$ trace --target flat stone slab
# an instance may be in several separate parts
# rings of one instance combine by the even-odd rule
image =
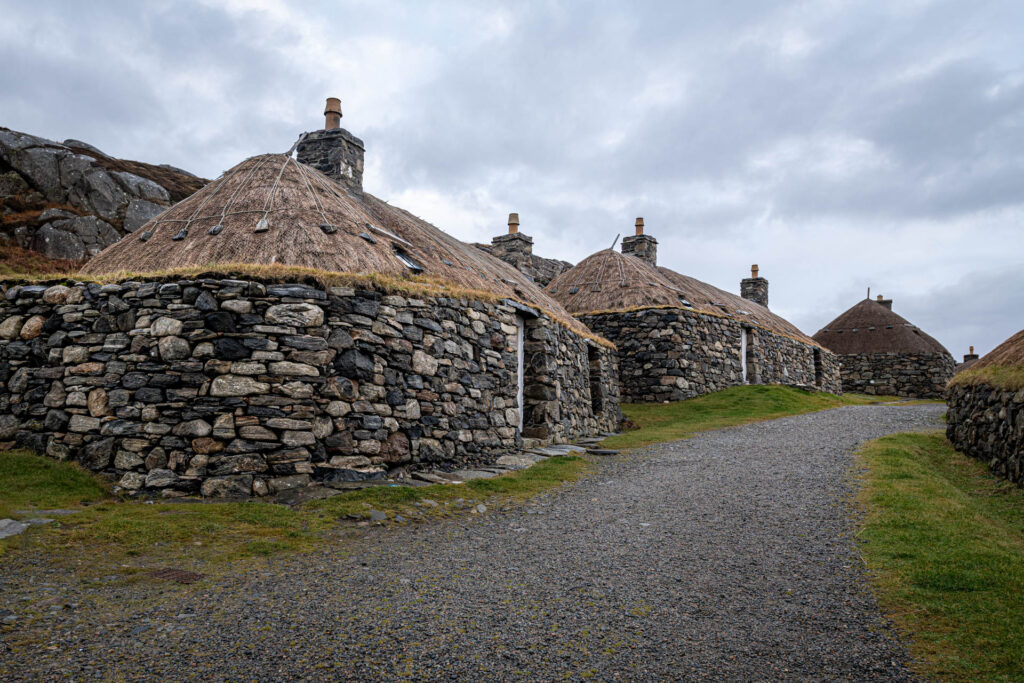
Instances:
[[[498,476],[496,473],[485,470],[456,470],[451,473],[457,476],[460,480],[466,481],[476,479],[486,479]]]
[[[6,518],[4,519],[0,519],[0,539],[6,538],[20,534],[29,528],[30,525],[28,523]]]
[[[47,510],[16,510],[16,514],[24,516],[27,515],[34,515],[50,517],[55,516],[60,516],[76,514],[82,511],[80,510],[66,509],[49,509]]]
[[[502,456],[496,460],[496,464],[508,467],[512,469],[525,469],[544,459],[544,456],[527,453]]]
[[[284,490],[270,498],[270,501],[284,505],[293,506],[307,502],[332,497],[340,494],[344,491],[325,486],[310,486]]]
[[[417,479],[423,480],[433,484],[448,484],[461,483],[461,480],[456,479],[449,476],[444,476],[440,473],[430,472],[414,472],[412,476]]]
[[[593,455],[614,455],[619,454],[620,451],[611,449],[587,448],[586,452]]]

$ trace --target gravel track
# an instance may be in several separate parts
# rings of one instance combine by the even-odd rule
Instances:
[[[939,427],[943,405],[850,407],[701,434],[692,439],[649,447],[633,454],[600,459],[595,471],[574,484],[542,495],[512,510],[399,528],[359,530],[357,537],[317,553],[246,565],[187,589],[168,587],[165,599],[151,599],[160,587],[65,584],[79,608],[0,632],[0,678],[7,680],[89,679],[160,680],[552,680],[592,676],[597,680],[911,680],[904,651],[893,639],[869,591],[852,535],[849,476],[855,445],[892,432]],[[17,566],[0,581],[0,608],[53,579]]]

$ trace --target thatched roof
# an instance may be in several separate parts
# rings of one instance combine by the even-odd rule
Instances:
[[[561,305],[513,267],[449,235],[434,226],[367,193],[352,194],[320,172],[285,155],[269,154],[248,158],[187,199],[174,206],[96,256],[82,271],[86,276],[122,272],[138,274],[190,266],[208,268],[239,264],[304,266],[330,272],[372,274],[403,278],[419,275],[460,290],[478,291],[519,300],[540,308],[569,323],[579,332],[590,333],[564,310]]]
[[[662,267],[654,267],[642,259],[608,249],[593,254],[551,281],[546,290],[574,315],[599,312],[613,312],[656,307],[670,307],[687,309],[746,322],[807,344],[818,345],[789,322],[759,304],[695,279]]]
[[[986,367],[1007,367],[1017,365],[1024,365],[1024,329],[1015,334],[991,351],[973,363],[971,369],[982,369]]]
[[[1024,389],[1024,330],[1020,330],[989,353],[973,362],[971,366],[956,374],[950,382],[950,386],[963,385],[985,385],[1013,391]]]
[[[897,353],[950,354],[939,342],[885,306],[871,299],[864,299],[846,311],[815,334],[814,339],[837,354],[883,353],[892,352]]]

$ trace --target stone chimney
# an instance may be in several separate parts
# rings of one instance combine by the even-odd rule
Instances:
[[[969,353],[963,356],[963,363],[976,360],[980,357],[974,353],[974,347],[970,345],[969,349]]]
[[[342,115],[340,99],[328,97],[324,113],[325,121],[325,129],[306,133],[305,137],[297,146],[297,161],[313,167],[357,193],[361,193],[365,150],[363,141],[339,126]]]
[[[761,305],[767,308],[768,304],[769,282],[764,278],[759,276],[759,268],[757,264],[751,265],[751,276],[741,280],[741,297]]]
[[[892,309],[893,299],[884,299],[882,295],[877,295],[876,302],[891,311]]]
[[[532,278],[536,276],[533,267],[533,238],[519,232],[519,213],[510,213],[508,219],[508,233],[497,236],[492,239],[490,253],[494,256],[515,267]]]
[[[635,223],[635,235],[623,239],[622,244],[622,253],[625,255],[633,255],[646,261],[651,265],[657,267],[657,240],[649,235],[644,234],[644,218],[638,217]]]

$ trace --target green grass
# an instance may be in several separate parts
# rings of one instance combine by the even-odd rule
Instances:
[[[693,433],[849,405],[882,403],[896,398],[853,394],[836,395],[806,391],[781,385],[750,385],[734,387],[688,400],[666,404],[656,403],[624,404],[622,408],[624,416],[639,427],[605,440],[602,447],[617,449],[633,448],[655,443],[685,438]]]
[[[1005,365],[993,365],[982,368],[971,368],[958,374],[950,381],[949,386],[972,385],[988,385],[1007,390],[1015,391],[1024,388],[1024,362]]]
[[[1024,490],[991,475],[984,464],[957,453],[940,432],[889,436],[866,444],[857,457],[868,468],[859,497],[866,511],[858,536],[865,542],[862,547],[881,606],[910,637],[911,650],[923,675],[942,681],[1024,681]]]
[[[522,499],[578,477],[588,463],[579,457],[549,458],[529,469],[486,480],[474,480],[462,485],[411,487],[375,487],[347,493],[294,508],[263,502],[146,502],[113,498],[99,479],[71,463],[62,463],[22,451],[0,452],[0,516],[29,517],[15,511],[59,507],[81,509],[77,514],[60,517],[56,524],[33,528],[21,535],[0,541],[0,554],[44,548],[51,560],[86,571],[125,564],[133,566],[172,562],[194,566],[211,565],[285,552],[304,552],[318,547],[343,520],[367,518],[372,509],[382,511],[392,519],[401,513],[406,519],[464,513],[475,503],[497,504]],[[425,498],[437,502],[437,507],[416,504]],[[444,504],[462,499],[458,506]]]
[[[15,511],[26,509],[47,509],[77,507],[83,503],[98,501],[108,497],[105,488],[90,474],[74,465],[36,456],[25,451],[0,452],[0,519],[16,516]]]

